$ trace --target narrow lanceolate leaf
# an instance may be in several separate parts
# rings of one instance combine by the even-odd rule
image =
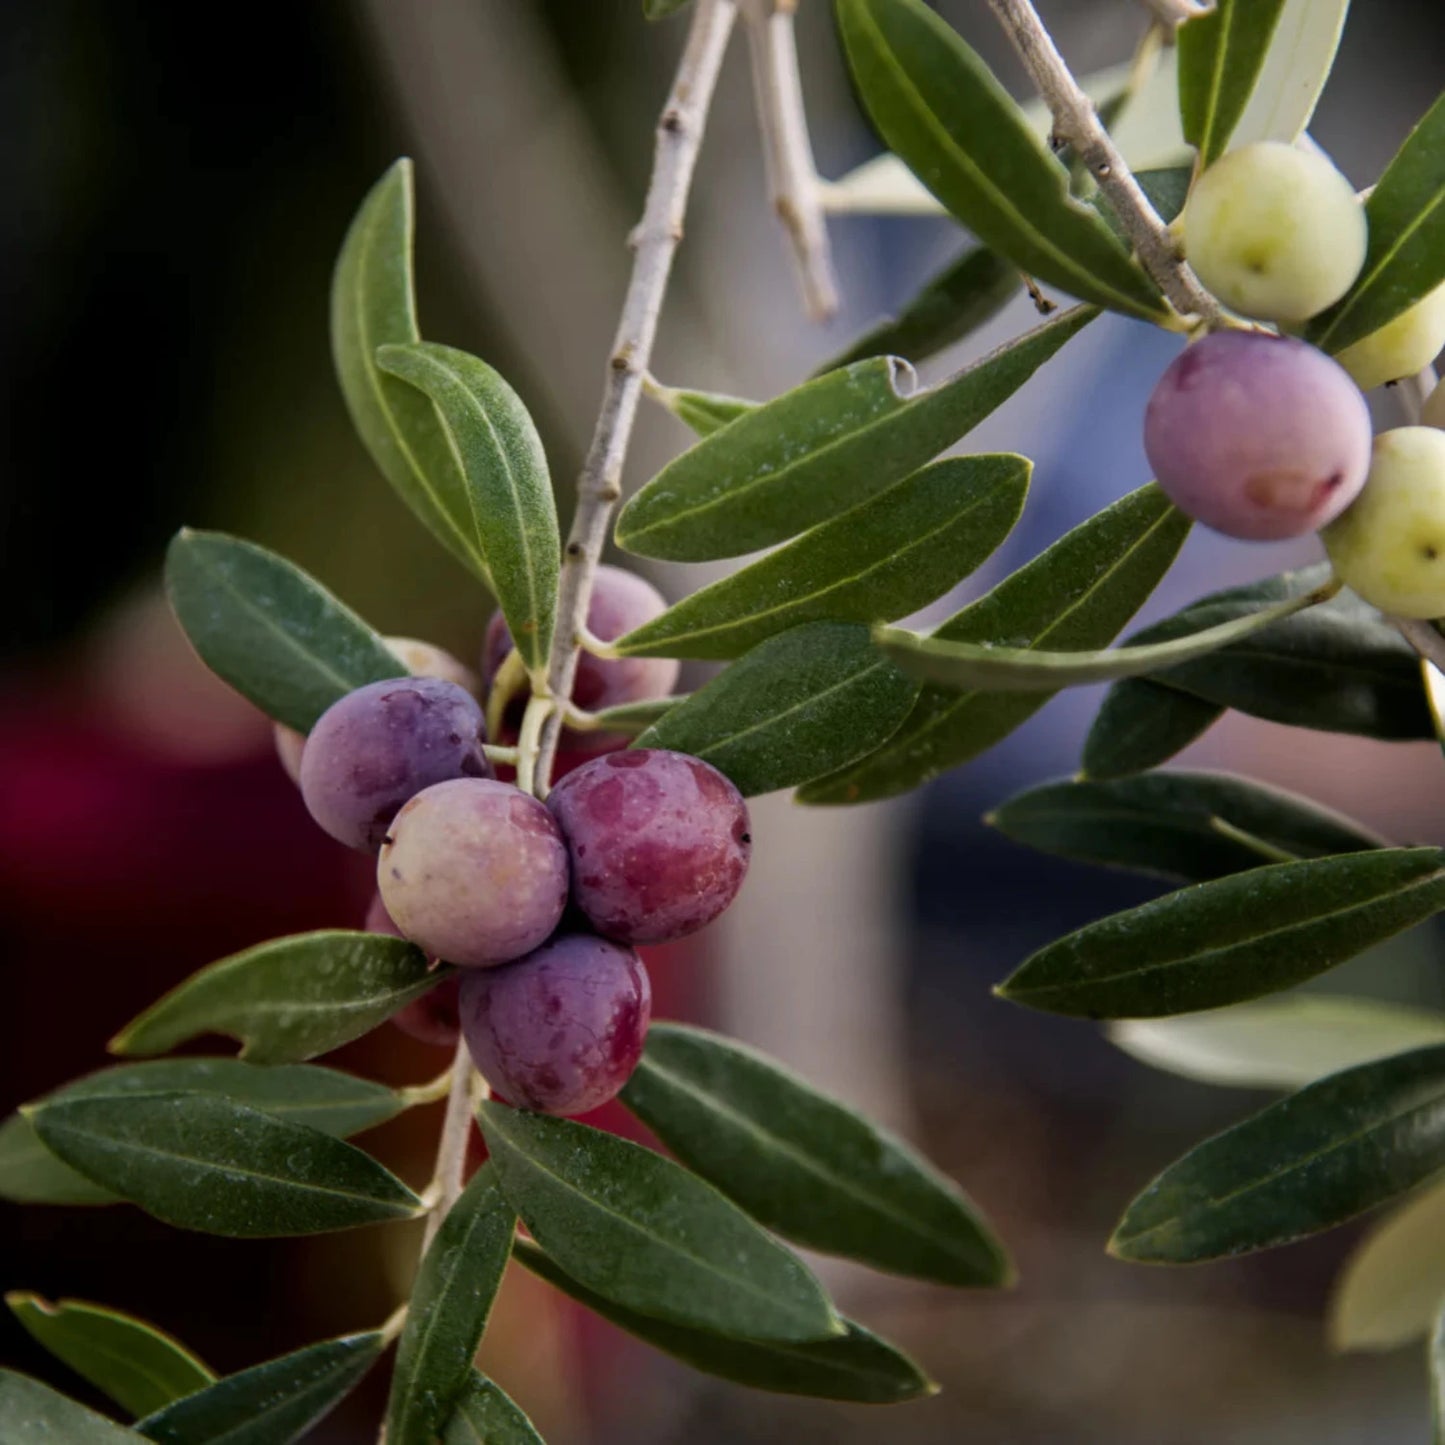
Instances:
[[[431,1445],[467,1392],[475,1356],[511,1250],[516,1216],[498,1189],[492,1165],[480,1168],[442,1223],[421,1264],[411,1296],[406,1324],[400,1339],[387,1412],[387,1445]]]
[[[432,969],[420,950],[402,940],[369,933],[328,930],[274,940],[215,963],[185,981],[124,1028],[110,1043],[111,1052],[136,1055],[160,1054],[198,1035],[212,1033],[230,1036],[243,1043],[242,1056],[256,1063],[283,1063],[303,1060],[328,1051],[370,1031],[405,1004],[438,984],[450,970]]]
[[[0,1124],[0,1198],[19,1203],[70,1205],[96,1205],[120,1202],[118,1197],[79,1174],[53,1155],[40,1141],[28,1119],[16,1113]]]
[[[1293,144],[1306,129],[1332,68],[1349,7],[1349,0],[1285,0],[1253,89],[1230,142],[1234,148],[1261,140],[1273,140]]]
[[[361,685],[406,675],[407,670],[378,634],[301,569],[265,548],[219,533],[180,530],[166,552],[165,579],[169,601],[192,646],[215,674],[274,719],[305,734],[332,703]]]
[[[0,1422],[4,1423],[6,1445],[135,1445],[143,1438],[35,1380],[12,1371],[0,1369]]]
[[[1417,654],[1390,623],[1351,593],[1343,592],[1208,656],[1152,674],[1155,681],[1185,691],[1205,702],[1289,725],[1394,740],[1428,739],[1434,734],[1421,683]],[[1320,586],[1329,577],[1326,563],[1208,596],[1130,639],[1128,645],[1166,640],[1232,620]]]
[[[1334,306],[1314,319],[1304,333],[1309,341],[1334,354],[1389,323],[1445,281],[1445,96],[1443,92],[1404,142],[1365,202],[1370,237],[1364,266],[1350,291]]]
[[[545,667],[553,631],[560,546],[556,509],[544,451],[533,421],[518,395],[495,370],[477,358],[454,348],[424,342],[380,347],[375,360],[382,371],[412,385],[435,402],[462,473],[465,514],[457,521],[484,560],[488,576],[517,648],[530,670]]]
[[[1335,1281],[1327,1315],[1327,1332],[1336,1350],[1388,1350],[1430,1335],[1445,1300],[1445,1257],[1437,1246],[1445,1230],[1445,1185],[1431,1184],[1374,1225],[1354,1248]]]
[[[136,1430],[159,1445],[293,1445],[354,1389],[385,1347],[382,1333],[374,1331],[347,1336],[313,1345],[231,1376],[139,1422]]]
[[[398,1179],[364,1152],[311,1128],[284,1121],[213,1094],[161,1093],[71,1100],[37,1105],[27,1112],[44,1144],[78,1171],[160,1219],[175,1226],[237,1237],[269,1237],[314,1233],[415,1216],[422,1204]]]
[[[496,1383],[472,1369],[467,1384],[441,1437],[443,1445],[544,1445],[542,1438],[525,1414]]]
[[[231,1059],[189,1058],[119,1066],[90,1075],[45,1096],[41,1101],[179,1091],[216,1093],[265,1112],[340,1137],[365,1130],[401,1112],[405,1100],[384,1085],[333,1070],[310,1066],[257,1066]],[[75,1172],[44,1148],[27,1117],[17,1113],[0,1126],[0,1196],[22,1202],[65,1204],[118,1202],[116,1197]]]
[[[118,1311],[79,1300],[62,1300],[53,1304],[34,1294],[12,1291],[4,1300],[19,1322],[38,1343],[132,1415],[146,1415],[213,1383],[215,1375],[180,1343],[149,1324]]]
[[[955,690],[1045,691],[1139,676],[1209,655],[1323,599],[1316,593],[1274,605],[1165,642],[1110,650],[1053,652],[1035,648],[956,642],[922,636],[902,629],[880,628],[873,633],[876,646],[910,676]]]
[[[916,472],[865,503],[821,525],[755,563],[700,590],[613,644],[624,655],[733,658],[770,636],[805,622],[825,620],[871,623],[907,616],[949,590],[986,560],[1009,533],[1022,511],[1032,466],[1026,458],[1010,455],[978,455],[941,460]]]
[[[1225,151],[1257,82],[1284,5],[1284,0],[1219,0],[1214,9],[1185,22],[1177,31],[1180,114],[1186,139],[1197,148],[1200,166],[1207,166]]]
[[[1200,1145],[1159,1175],[1129,1206],[1110,1243],[1110,1252],[1122,1258],[1150,1263],[1186,1263],[1229,1256],[1283,1244],[1328,1229],[1404,1193],[1445,1166],[1445,1044],[1358,1066],[1319,1081]]]
[[[1081,761],[1083,776],[1102,781],[1135,775],[1164,763],[1202,736],[1227,709],[1148,679],[1124,679],[1108,690],[1086,738]]]
[[[646,393],[670,411],[700,437],[707,437],[743,415],[756,409],[760,403],[729,395],[666,387],[652,381],[647,387]]]
[[[1112,639],[1157,585],[1182,545],[1190,524],[1152,484],[1125,497],[1066,535],[1040,556],[938,628],[933,636],[946,641],[1024,643],[1051,649],[1098,648]],[[877,751],[799,791],[801,802],[850,804],[903,793],[955,765],[977,756],[1026,721],[1048,700],[1044,693],[955,692],[925,687],[903,725]]]
[[[697,1370],[757,1389],[858,1403],[892,1404],[933,1394],[938,1390],[914,1361],[855,1322],[842,1320],[846,1333],[826,1340],[806,1343],[764,1343],[730,1337],[664,1322],[616,1304],[569,1277],[547,1253],[524,1241],[519,1241],[515,1255],[527,1268],[618,1327]]]
[[[1009,838],[1050,853],[1194,883],[1257,867],[1261,861],[1260,851],[1220,828],[1221,821],[1296,859],[1385,847],[1384,839],[1346,818],[1297,795],[1241,777],[1224,774],[1179,771],[1150,773],[1115,781],[1072,780],[1047,783],[1014,796],[994,811],[987,820]]]
[[[917,365],[960,341],[998,314],[1023,284],[1019,270],[1011,262],[984,247],[974,246],[927,282],[896,316],[883,321],[819,370],[828,371],[874,356],[898,356]]]
[[[1445,854],[1434,848],[1393,849],[1277,864],[1195,885],[1090,925],[1034,954],[998,991],[1003,997],[1048,1011],[1094,1018],[1158,1017],[1223,1006],[1289,988],[1323,972],[1445,907]]]
[[[867,109],[885,143],[979,240],[1035,277],[1082,299],[1141,318],[1158,319],[1168,311],[1156,288],[1094,212],[1069,197],[1067,170],[1051,155],[1018,108],[974,51],[920,0],[837,0],[838,20],[850,66]]]
[[[949,447],[1011,395],[1097,312],[1090,308],[1076,308],[1024,335],[931,389],[917,392],[912,368],[894,358],[872,358],[821,376],[743,415],[674,460],[625,504],[617,520],[617,544],[638,555],[682,561],[735,556],[783,541],[870,498],[911,473]]]
[[[1445,1041],[1445,1013],[1373,1000],[1328,995],[1296,994],[1177,1018],[1121,1021],[1108,1025],[1108,1037],[1116,1046],[1139,1061],[1163,1071],[1215,1085],[1264,1089],[1295,1089],[1327,1075],[1378,1058]]]
[[[365,198],[347,233],[334,271],[331,298],[331,340],[334,364],[351,419],[377,467],[432,533],[484,582],[487,578],[486,559],[467,523],[466,482],[437,408],[424,393],[379,369],[375,357],[380,346],[412,344],[421,340],[416,317],[412,268],[414,221],[412,162],[404,158],[393,165]]]
[[[871,751],[897,728],[912,707],[918,687],[872,647],[867,627],[852,623],[810,622],[766,640],[693,695],[680,702],[634,740],[633,746],[674,750],[704,759],[728,776],[746,797],[792,786],[831,771]]]
[[[824,1339],[841,1334],[842,1326],[820,1284],[796,1257],[772,1239],[721,1194],[677,1164],[635,1144],[569,1120],[529,1114],[490,1101],[481,1106],[480,1122],[505,1195],[538,1243],[571,1276],[609,1300],[655,1318],[747,1339],[795,1342]]]
[[[675,1156],[774,1231],[804,1246],[857,1259],[877,1268],[957,1286],[997,1286],[1010,1282],[1011,1270],[1006,1253],[963,1192],[902,1142],[755,1052],[709,1031],[672,1024],[653,1024],[642,1061],[621,1098]]]

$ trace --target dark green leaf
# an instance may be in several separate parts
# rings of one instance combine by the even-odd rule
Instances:
[[[645,18],[651,21],[664,19],[680,11],[688,5],[691,0],[643,0],[643,10]]]
[[[1386,846],[1378,836],[1303,797],[1238,776],[1183,771],[1149,773],[1116,781],[1073,780],[1050,783],[1022,792],[999,807],[987,820],[1010,838],[1047,852],[1193,883],[1260,866],[1259,850],[1219,830],[1221,821],[1299,859]]]
[[[901,1141],[757,1053],[719,1035],[681,1025],[653,1023],[643,1058],[621,1098],[679,1160],[718,1188],[770,1229],[804,1246],[853,1258],[881,1269],[958,1286],[995,1286],[1010,1283],[1011,1269],[1004,1250],[962,1191]]]
[[[920,0],[836,0],[839,25],[854,78],[871,117],[886,144],[979,240],[1035,277],[1078,297],[1137,317],[1156,320],[1168,313],[1158,291],[1095,212],[1068,195],[1068,172],[1048,150],[1019,109],[974,51]]]
[[[944,459],[920,470],[864,503],[815,528],[757,562],[698,591],[613,644],[621,654],[732,659],[768,637],[804,622],[821,620],[875,623],[908,615],[944,593],[983,563],[1009,533],[1022,510],[1032,465],[1024,458],[1008,454]]]
[[[1148,679],[1125,679],[1109,687],[1084,743],[1082,761],[1083,775],[1096,780],[1109,780],[1140,773],[1167,761],[1201,736],[1224,714],[1225,708]]]
[[[139,1422],[137,1430],[158,1445],[292,1445],[331,1411],[359,1382],[384,1348],[383,1334],[374,1331],[347,1336],[313,1345],[231,1376]]]
[[[257,1066],[231,1059],[188,1058],[119,1066],[90,1075],[45,1096],[43,1101],[176,1091],[216,1093],[279,1117],[340,1137],[362,1131],[396,1115],[406,1106],[402,1097],[384,1085],[333,1070],[310,1066]],[[0,1197],[56,1204],[117,1202],[117,1197],[76,1173],[44,1148],[28,1119],[18,1113],[0,1126]]]
[[[625,1308],[593,1292],[566,1274],[545,1252],[524,1241],[518,1241],[516,1256],[528,1269],[622,1329],[700,1371],[757,1389],[858,1403],[893,1404],[937,1393],[937,1388],[912,1360],[853,1321],[843,1320],[847,1333],[824,1341],[798,1344],[764,1343],[732,1338],[664,1322]]]
[[[1008,999],[1048,1011],[1097,1018],[1156,1017],[1213,1008],[1277,992],[1312,978],[1445,907],[1445,855],[1433,848],[1394,849],[1276,864],[1195,885],[1090,925],[1036,953],[997,991]]]
[[[1415,652],[1384,617],[1352,594],[1345,591],[1329,601],[1290,617],[1209,656],[1153,674],[1154,679],[1209,702],[1278,723],[1392,740],[1430,739],[1434,734]],[[1323,569],[1310,568],[1201,600],[1157,628],[1188,630],[1216,625],[1273,602],[1276,594],[1306,589]]]
[[[1255,88],[1285,0],[1218,0],[1214,10],[1185,22],[1177,31],[1180,112],[1185,138],[1198,149],[1200,165],[1205,167],[1223,154]]]
[[[5,1424],[5,1445],[137,1445],[141,1437],[29,1377],[0,1368],[0,1420]]]
[[[1189,521],[1151,484],[1120,500],[1062,538],[1048,550],[938,628],[934,636],[947,641],[985,642],[1067,649],[1099,647],[1111,640],[1148,596],[1172,562],[1189,530]],[[806,786],[797,796],[806,803],[854,803],[902,793],[987,749],[1032,716],[1047,700],[1047,694],[958,693],[925,687],[906,722],[880,749],[849,767]]]
[[[1408,137],[1365,202],[1370,239],[1364,266],[1352,289],[1337,303],[1312,321],[1304,334],[1312,343],[1333,354],[1380,329],[1445,282],[1445,97],[1442,93]]]
[[[272,718],[305,734],[332,703],[361,685],[407,675],[407,669],[372,629],[298,567],[261,547],[220,533],[181,529],[168,547],[165,570],[168,599],[191,644],[212,671]]]
[[[412,344],[421,340],[416,318],[412,266],[414,223],[412,162],[404,158],[393,165],[365,198],[344,240],[333,277],[331,300],[331,339],[334,364],[353,423],[380,471],[433,534],[485,583],[487,562],[466,522],[468,511],[464,476],[439,413],[427,395],[378,369],[375,356],[380,346]]]
[[[419,1268],[399,1346],[387,1413],[387,1445],[430,1445],[462,1401],[495,1295],[510,1257],[516,1217],[498,1189],[492,1166],[487,1164],[476,1173],[442,1223]]]
[[[1110,1243],[1110,1252],[1122,1258],[1150,1263],[1186,1263],[1234,1255],[1284,1244],[1330,1228],[1407,1191],[1445,1166],[1445,1045],[1437,1045],[1365,1064],[1324,1078],[1196,1147],[1157,1177],[1129,1206]]]
[[[516,646],[531,671],[545,668],[553,632],[560,547],[556,509],[544,450],[532,420],[518,395],[492,367],[465,352],[432,343],[381,346],[375,360],[381,370],[417,388],[435,403],[454,451],[445,475],[433,478],[439,494],[461,463],[462,495],[448,503],[459,528],[484,560],[486,572]]]
[[[852,623],[810,622],[768,639],[665,715],[634,740],[633,746],[670,749],[702,758],[727,775],[746,797],[801,783],[842,766],[875,748],[901,724],[917,695],[918,687],[872,647],[867,628]]]
[[[1077,307],[1012,342],[932,389],[915,392],[912,368],[893,358],[872,358],[815,379],[743,415],[674,460],[627,502],[617,519],[617,544],[639,555],[683,561],[733,556],[783,541],[881,492],[949,447],[1011,395],[1097,312]]]
[[[213,1383],[215,1375],[180,1343],[149,1324],[115,1310],[79,1300],[63,1300],[53,1304],[34,1294],[12,1291],[4,1300],[19,1322],[40,1345],[133,1415],[146,1415]]]
[[[274,940],[215,963],[192,976],[125,1027],[109,1044],[114,1053],[138,1055],[159,1054],[203,1033],[225,1034],[242,1042],[242,1057],[260,1064],[299,1061],[326,1052],[370,1031],[408,1002],[436,986],[451,970],[430,968],[422,951],[402,940],[378,934],[329,930]]]
[[[1092,651],[1057,651],[949,641],[892,628],[875,628],[874,643],[908,675],[955,690],[971,688],[994,691],[1056,691],[1062,688],[1139,676],[1208,655],[1245,638],[1271,624],[1323,600],[1317,592],[1287,600],[1163,642]]]
[[[544,1445],[542,1438],[520,1408],[491,1380],[472,1369],[466,1392],[459,1402],[442,1437],[443,1445]]]
[[[416,1216],[422,1205],[405,1185],[362,1151],[311,1128],[287,1122],[212,1094],[161,1093],[67,1100],[33,1106],[27,1112],[43,1144],[78,1171],[164,1221],[179,1227],[238,1237],[296,1235]]]
[[[117,1196],[86,1179],[57,1158],[41,1143],[29,1121],[16,1113],[0,1124],[0,1198],[19,1203],[70,1205],[94,1205],[120,1202]]]
[[[897,316],[883,321],[819,370],[824,373],[873,356],[899,356],[917,365],[960,341],[998,314],[1023,283],[1017,266],[984,247],[973,247],[929,280]]]
[[[608,1299],[652,1317],[750,1339],[792,1342],[825,1339],[843,1331],[822,1287],[803,1264],[715,1190],[673,1162],[638,1145],[569,1120],[529,1114],[490,1101],[481,1106],[480,1121],[505,1194],[535,1239],[570,1275]]]

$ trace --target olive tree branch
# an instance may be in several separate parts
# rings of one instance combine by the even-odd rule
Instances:
[[[1179,253],[1164,222],[1149,201],[1100,120],[1094,104],[1079,86],[1030,0],[988,0],[1051,112],[1056,138],[1070,144],[1110,202],[1136,250],[1141,264],[1181,316],[1194,317],[1211,326],[1225,324],[1226,318],[1218,301],[1206,290]]]
[[[446,1109],[432,1181],[424,1195],[429,1211],[425,1227],[421,1252],[424,1256],[442,1222],[462,1191],[465,1157],[472,1116],[472,1095],[475,1072],[464,1035],[459,1039],[452,1068]]]
[[[676,75],[658,124],[653,170],[641,220],[629,239],[634,252],[633,268],[609,364],[602,405],[577,486],[577,506],[562,560],[557,621],[545,681],[551,698],[568,698],[575,678],[579,631],[585,624],[592,587],[614,508],[621,497],[621,476],[650,359],[672,263],[682,235],[686,202],[717,77],[736,15],[735,0],[698,0]],[[551,774],[562,723],[562,711],[553,709],[542,722],[535,772],[537,787],[544,792]]]
[[[756,104],[773,207],[790,237],[808,316],[820,322],[836,314],[838,299],[820,183],[812,153],[801,89],[794,23],[797,0],[740,0],[749,45]]]

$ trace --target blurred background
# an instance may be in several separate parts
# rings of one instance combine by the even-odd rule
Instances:
[[[104,1041],[143,1005],[199,966],[269,935],[360,921],[369,870],[314,829],[272,754],[268,725],[200,668],[168,616],[157,583],[164,542],[181,523],[240,532],[296,559],[386,633],[424,637],[473,659],[491,604],[401,508],[352,436],[331,371],[325,326],[329,270],[347,221],[367,188],[398,153],[417,157],[422,330],[484,356],[516,385],[542,429],[563,509],[595,414],[661,103],[686,22],[644,25],[637,0],[327,0],[216,11],[122,0],[9,0],[0,7],[0,419],[4,448],[0,771],[1,1105],[6,1109],[105,1062]],[[839,814],[760,799],[749,887],[705,943],[657,962],[661,1009],[738,1033],[905,1132],[976,1197],[1013,1247],[1023,1280],[1010,1294],[968,1297],[821,1263],[846,1310],[915,1351],[945,1388],[937,1398],[884,1413],[750,1394],[684,1371],[521,1278],[510,1282],[485,1345],[484,1362],[557,1445],[725,1441],[1072,1442],[1414,1442],[1428,1437],[1424,1374],[1418,1354],[1332,1357],[1318,1325],[1331,1277],[1357,1230],[1237,1263],[1166,1273],[1111,1262],[1101,1247],[1123,1205],[1163,1163],[1264,1100],[1148,1073],[1083,1026],[998,1003],[989,986],[1058,933],[1158,892],[1154,885],[1035,857],[986,832],[980,814],[1027,782],[1072,772],[1097,693],[1058,699],[997,750],[907,799]],[[822,329],[803,320],[788,254],[768,204],[745,58],[735,45],[711,122],[655,367],[663,381],[761,397],[785,389],[913,291],[962,241],[943,219],[840,217],[831,226],[846,302]],[[261,1245],[177,1235],[135,1211],[1,1208],[0,1285],[112,1303],[172,1329],[222,1372],[384,1318],[405,1286],[418,1242],[405,1228]],[[1024,523],[949,610],[1147,476],[1139,435],[1144,398],[1178,342],[1145,326],[1106,318],[969,438],[969,450],[1022,450],[1038,465]],[[1184,757],[1293,786],[1404,841],[1445,843],[1445,778],[1436,749],[1303,734],[1230,716]],[[1312,134],[1359,186],[1371,181],[1438,90],[1445,56],[1445,11],[1436,0],[1357,3]],[[798,18],[805,88],[820,171],[838,177],[879,149],[852,96],[823,0],[805,0]],[[1203,592],[1313,558],[1313,547],[1246,547],[1196,535],[1145,616],[1161,615]],[[1128,59],[1146,21],[1130,0],[1055,0],[1040,7],[1079,72]],[[1344,970],[1327,985],[1445,1004],[1430,931]],[[346,1050],[340,1063],[401,1083],[428,1079],[447,1059],[388,1028]],[[367,1141],[415,1185],[428,1177],[437,1111],[414,1110]],[[978,0],[938,5],[1022,96],[1023,74]],[[629,472],[634,487],[687,441],[674,420],[644,411]],[[315,1439],[367,1441],[385,1389],[381,1372]],[[1023,301],[926,372],[941,375],[1031,323]],[[5,1361],[73,1388],[6,1317],[0,1328]],[[656,574],[675,596],[698,572]]]

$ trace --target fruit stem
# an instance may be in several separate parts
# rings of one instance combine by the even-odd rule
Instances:
[[[451,1084],[453,1069],[449,1068],[431,1081],[420,1085],[403,1087],[397,1090],[397,1096],[402,1102],[403,1108],[411,1108],[437,1102],[447,1097]]]
[[[1165,223],[1149,201],[1103,125],[1093,103],[1080,87],[1030,0],[988,0],[1052,114],[1056,138],[1070,144],[1112,206],[1136,250],[1140,262],[1182,318],[1196,316],[1213,327],[1230,324],[1219,302],[1206,290],[1179,253]]]
[[[755,98],[773,207],[791,240],[806,311],[811,321],[826,321],[837,312],[839,302],[821,190],[808,131],[801,87],[794,24],[797,0],[740,0],[751,58]]]
[[[483,750],[485,755],[491,763],[509,765],[515,767],[519,760],[520,752],[518,748],[501,745],[483,744]]]
[[[421,1252],[424,1256],[443,1220],[462,1191],[466,1148],[472,1121],[473,1076],[475,1072],[464,1035],[459,1039],[450,1075],[447,1104],[432,1181],[426,1193],[430,1208],[425,1227]]]
[[[602,406],[578,482],[578,500],[562,563],[557,620],[548,666],[547,688],[553,698],[569,698],[577,668],[579,632],[585,621],[597,566],[609,533],[613,510],[622,495],[621,478],[673,262],[682,234],[685,209],[706,120],[726,46],[736,19],[735,0],[697,0],[676,76],[658,122],[653,168],[642,217],[631,237],[633,268],[609,363]],[[542,727],[535,776],[545,792],[563,723],[560,711],[540,718]]]
[[[486,703],[486,725],[488,738],[497,738],[502,735],[507,709],[512,700],[525,690],[529,682],[526,666],[517,650],[513,647],[506,655],[493,677]]]
[[[538,767],[543,725],[556,710],[552,697],[534,695],[529,701],[523,716],[516,752],[516,781],[519,788],[540,798],[545,796],[546,787],[538,787],[545,775]]]

